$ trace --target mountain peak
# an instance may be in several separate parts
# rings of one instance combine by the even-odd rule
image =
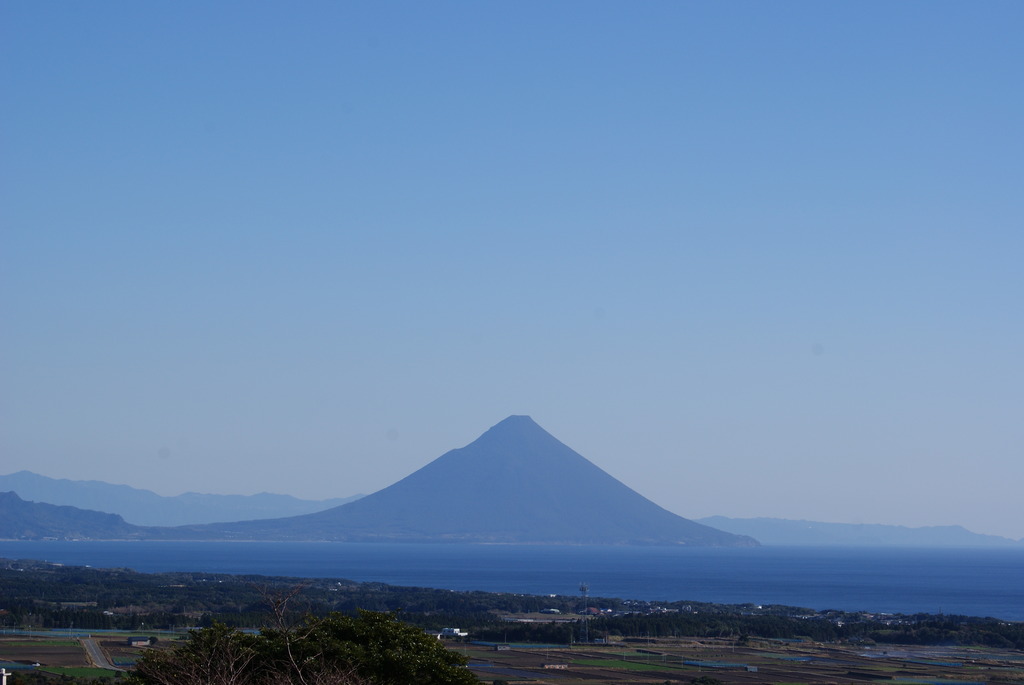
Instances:
[[[218,526],[218,534],[239,538],[315,539],[361,541],[418,541],[593,544],[757,545],[752,539],[719,531],[677,516],[640,495],[552,436],[527,415],[510,415],[468,445],[447,452],[401,480],[360,500],[315,514],[272,521],[254,521]]]
[[[551,435],[538,424],[529,415],[511,415],[493,426],[484,433],[479,439],[492,434],[523,437],[534,435],[542,435],[549,436]]]
[[[468,459],[481,459],[492,462],[502,462],[522,464],[533,464],[535,468],[540,468],[551,461],[560,462],[563,456],[572,455],[570,459],[581,458],[527,415],[512,415],[497,423],[468,445],[451,451],[436,461],[448,461],[450,465]],[[484,478],[491,478],[495,474],[487,474]],[[557,454],[560,458],[553,458]]]
[[[528,415],[510,415],[490,428],[489,430],[494,430],[498,429],[505,430],[538,430],[546,432]]]

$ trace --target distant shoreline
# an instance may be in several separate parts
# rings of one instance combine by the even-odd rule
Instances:
[[[400,586],[539,595],[578,593],[579,583],[586,581],[595,595],[657,601],[687,600],[727,604],[772,604],[886,613],[932,613],[991,616],[1014,621],[1024,620],[1024,548],[922,549],[809,547],[710,548],[574,546],[494,544],[266,542],[235,541],[229,545],[212,541],[78,541],[0,541],[0,556],[81,566],[131,568],[143,573],[193,571],[239,575],[264,575],[315,578],[341,578]]]

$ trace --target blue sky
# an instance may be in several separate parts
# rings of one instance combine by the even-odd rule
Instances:
[[[1024,324],[1021,313],[1024,242],[1024,89],[1020,88],[1024,7],[1018,2],[653,2],[93,3],[16,1],[0,5],[0,321],[0,473],[28,469],[48,476],[125,483],[164,494],[281,492],[311,499],[374,492],[511,415],[529,414],[559,439],[638,491],[681,516],[758,516],[913,525],[961,524],[975,531],[1024,538]]]

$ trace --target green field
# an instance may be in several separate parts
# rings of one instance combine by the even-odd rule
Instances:
[[[99,668],[87,667],[47,667],[36,669],[40,672],[49,673],[56,675],[64,675],[72,677],[85,678],[113,677],[119,674],[115,671]]]
[[[680,666],[661,663],[649,663],[618,660],[592,659],[581,659],[572,661],[572,665],[592,666],[601,668],[634,671],[664,671],[668,669],[680,670]]]

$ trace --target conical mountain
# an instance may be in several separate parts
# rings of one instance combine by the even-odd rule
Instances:
[[[547,433],[528,416],[512,416],[495,425],[471,444],[448,452],[395,484],[350,503],[317,513],[288,518],[194,527],[236,539],[311,539],[359,541],[420,541],[606,544],[757,545],[753,539],[720,531],[673,514],[632,490]]]

